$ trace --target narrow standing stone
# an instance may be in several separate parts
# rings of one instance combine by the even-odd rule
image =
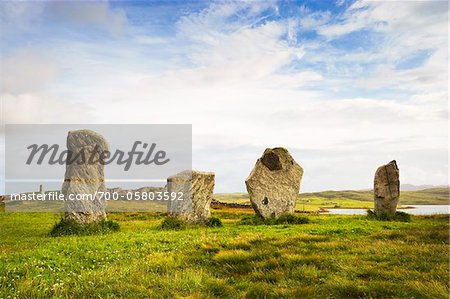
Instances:
[[[215,181],[215,174],[212,172],[191,171],[187,170],[179,173],[167,179],[167,187],[170,194],[174,193],[178,194],[182,193],[182,200],[178,200],[179,196],[174,200],[169,200],[168,205],[168,213],[190,223],[198,223],[205,222],[210,216],[210,204],[213,196]]]
[[[254,168],[245,182],[247,190],[249,194],[251,203],[256,213],[265,218],[272,218],[277,217],[283,214],[293,213],[295,210],[296,200],[299,193],[303,170],[292,157],[289,153],[287,149],[279,147],[271,149],[269,148],[265,150],[261,158],[258,159]]]
[[[400,190],[399,171],[395,159],[389,163],[385,165],[379,167],[376,171],[374,181],[374,211],[376,215],[380,215],[385,214],[391,216],[395,215],[398,202],[399,202]]]
[[[104,164],[101,156],[109,147],[105,139],[99,134],[93,131],[87,130],[69,131],[67,139],[68,158],[66,165],[65,180],[62,187],[62,192],[65,197],[65,219],[82,224],[97,223],[107,218],[105,210],[106,204],[105,200],[100,198],[100,196],[97,192],[106,192],[104,180]],[[69,196],[86,197],[82,200],[69,200]]]

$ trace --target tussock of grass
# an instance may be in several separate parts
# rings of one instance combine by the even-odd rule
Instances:
[[[309,223],[309,218],[297,216],[292,214],[284,214],[286,215],[282,215],[274,220],[274,224],[305,224]]]
[[[159,227],[162,230],[176,230],[174,231],[182,230],[186,229],[188,227],[188,223],[174,216],[166,216]],[[219,218],[215,217],[211,217],[205,222],[200,224],[209,227],[221,227],[223,226],[222,222]],[[191,225],[191,227],[196,227],[196,225]]]
[[[169,216],[165,218],[161,224],[160,228],[163,230],[182,230],[186,228],[186,223],[182,220],[176,217],[170,216]]]
[[[83,225],[70,220],[62,219],[54,225],[50,233],[50,235],[55,237],[59,236],[76,235],[88,235],[103,234],[121,230],[118,222],[111,220],[104,220],[98,223]]]
[[[273,290],[270,284],[258,283],[259,284],[254,284],[250,287],[245,296],[245,298],[259,298],[263,299],[270,298],[278,298],[278,297]]]
[[[241,218],[240,222],[239,223],[243,225],[269,225],[292,224],[305,224],[309,223],[309,218],[303,217],[298,216],[293,214],[286,214],[282,215],[277,218],[273,218],[265,219],[259,216],[260,215],[253,214],[255,215],[247,215]]]
[[[386,214],[376,215],[372,210],[368,209],[367,212],[367,217],[368,219],[384,221],[393,221],[406,222],[410,222],[411,220],[411,215],[407,213],[399,211],[396,212],[394,216]]]
[[[164,218],[167,214],[166,213],[158,212],[109,212],[108,214],[108,218],[117,221],[121,222],[136,221],[148,221],[160,219]]]
[[[264,219],[257,215],[253,214],[251,215],[247,215],[243,216],[239,222],[239,224],[244,225],[264,225],[265,223]]]
[[[205,284],[205,288],[208,294],[215,298],[234,298],[238,295],[236,295],[234,290],[233,290],[232,286],[228,285],[226,281],[225,280],[217,279],[209,279],[211,280],[207,280]]]
[[[205,224],[206,226],[211,227],[222,227],[223,225],[222,221],[218,218],[216,217],[213,217],[209,218]]]

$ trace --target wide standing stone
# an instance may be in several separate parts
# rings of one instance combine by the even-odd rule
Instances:
[[[168,213],[190,223],[196,223],[205,222],[210,216],[210,204],[213,196],[215,181],[215,174],[212,172],[191,171],[187,170],[179,173],[167,179],[167,187],[168,191],[172,196],[172,192],[179,194],[179,192],[183,192],[182,200],[178,200],[178,195],[176,200],[170,200],[168,204]]]
[[[399,169],[397,166],[395,159],[389,163],[385,165],[379,167],[376,171],[374,181],[374,212],[378,215],[385,214],[393,216],[396,212],[397,205],[399,200],[400,192]]]
[[[254,168],[245,182],[247,190],[250,196],[251,203],[256,213],[265,218],[272,218],[280,216],[282,214],[293,213],[295,209],[296,200],[299,193],[303,170],[297,162],[292,157],[286,148],[267,148],[264,152],[261,158],[258,159]]]
[[[65,180],[62,187],[62,192],[65,197],[65,214],[64,218],[82,224],[97,223],[107,218],[105,210],[106,203],[97,192],[106,192],[104,180],[104,164],[102,160],[102,153],[108,150],[109,146],[105,139],[99,134],[93,131],[87,130],[69,131],[67,139],[68,158],[66,165]],[[84,195],[84,200],[70,200],[69,196],[82,198]]]

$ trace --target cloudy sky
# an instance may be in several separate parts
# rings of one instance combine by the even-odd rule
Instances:
[[[330,1],[228,1],[94,2],[0,2],[2,124],[25,123],[94,123],[193,124],[193,168],[216,172],[216,192],[245,191],[244,180],[266,147],[285,146],[305,170],[301,190],[306,191],[333,189],[358,189],[371,188],[375,169],[395,158],[400,166],[402,183],[421,184],[447,184],[448,169],[447,153],[448,121],[448,1],[372,1]]]

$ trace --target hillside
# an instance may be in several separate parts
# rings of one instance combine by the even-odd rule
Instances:
[[[373,207],[373,190],[344,190],[342,191],[325,191],[299,194],[297,201],[297,210],[316,210],[319,208],[331,208],[335,207],[344,208],[369,208]],[[442,205],[449,204],[449,188],[432,188],[418,191],[401,191],[400,205],[404,206],[409,205]],[[222,193],[215,195],[216,199],[223,201],[228,201],[240,203],[249,203],[248,193]]]
[[[319,209],[336,208],[373,208],[373,190],[344,190],[342,191],[326,191],[307,193],[302,193],[298,195],[296,210],[315,211]],[[415,205],[442,205],[449,204],[449,188],[432,188],[418,191],[401,191],[400,206]],[[108,211],[147,211],[165,211],[165,205],[158,202],[144,202],[123,200],[121,201],[110,201],[108,205]],[[9,204],[9,211],[17,210],[24,211],[58,211],[63,209],[62,201],[43,205],[39,202],[21,202],[19,201]],[[234,203],[249,204],[249,198],[247,193],[218,193],[213,196],[216,200]],[[0,212],[6,209],[0,201]]]

